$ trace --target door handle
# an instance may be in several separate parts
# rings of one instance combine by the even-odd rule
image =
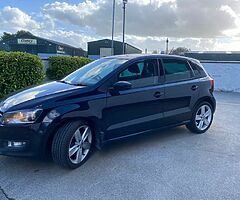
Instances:
[[[194,91],[196,91],[198,88],[198,86],[196,85],[194,85],[190,88]]]
[[[154,97],[159,98],[164,94],[160,92],[155,92]]]

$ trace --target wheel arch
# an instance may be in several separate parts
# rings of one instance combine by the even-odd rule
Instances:
[[[204,101],[209,103],[212,107],[213,108],[213,112],[215,112],[216,108],[216,102],[214,98],[213,97],[205,96],[206,97],[202,97],[195,103],[194,108],[195,109],[200,103],[204,102]]]
[[[51,148],[53,140],[54,137],[58,129],[64,125],[65,124],[69,122],[76,121],[80,121],[80,120],[85,122],[90,125],[93,130],[94,141],[94,145],[98,148],[102,147],[101,146],[101,140],[102,142],[100,135],[97,130],[96,124],[92,119],[85,117],[77,117],[75,118],[69,118],[63,119],[59,122],[54,127],[48,134],[47,138],[45,142],[45,145],[44,150],[46,155],[51,155]]]

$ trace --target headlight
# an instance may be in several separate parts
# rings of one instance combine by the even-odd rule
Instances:
[[[42,111],[41,109],[36,109],[34,110],[24,110],[12,112],[4,113],[1,119],[2,123],[5,124],[19,124],[34,123],[36,120],[40,115]]]

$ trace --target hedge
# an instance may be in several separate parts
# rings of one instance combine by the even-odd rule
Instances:
[[[0,98],[10,93],[28,86],[38,84],[42,82],[43,81],[45,77],[43,69],[43,65],[39,57],[38,56],[27,53],[17,52],[0,52]]]
[[[59,56],[55,56],[53,57],[49,57],[49,66],[46,73],[47,73],[47,77],[52,80],[57,80],[61,79],[74,71],[91,62],[91,60],[87,58],[81,57],[71,57]]]

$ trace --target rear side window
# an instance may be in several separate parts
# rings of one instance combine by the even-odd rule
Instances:
[[[206,76],[206,75],[203,69],[201,68],[203,67],[198,66],[200,65],[192,61],[190,61],[190,64],[194,72],[195,77],[198,78]]]
[[[166,82],[175,82],[184,80],[191,79],[193,75],[190,67],[187,62],[183,60],[173,59],[163,59],[163,65],[165,73],[165,76]]]

